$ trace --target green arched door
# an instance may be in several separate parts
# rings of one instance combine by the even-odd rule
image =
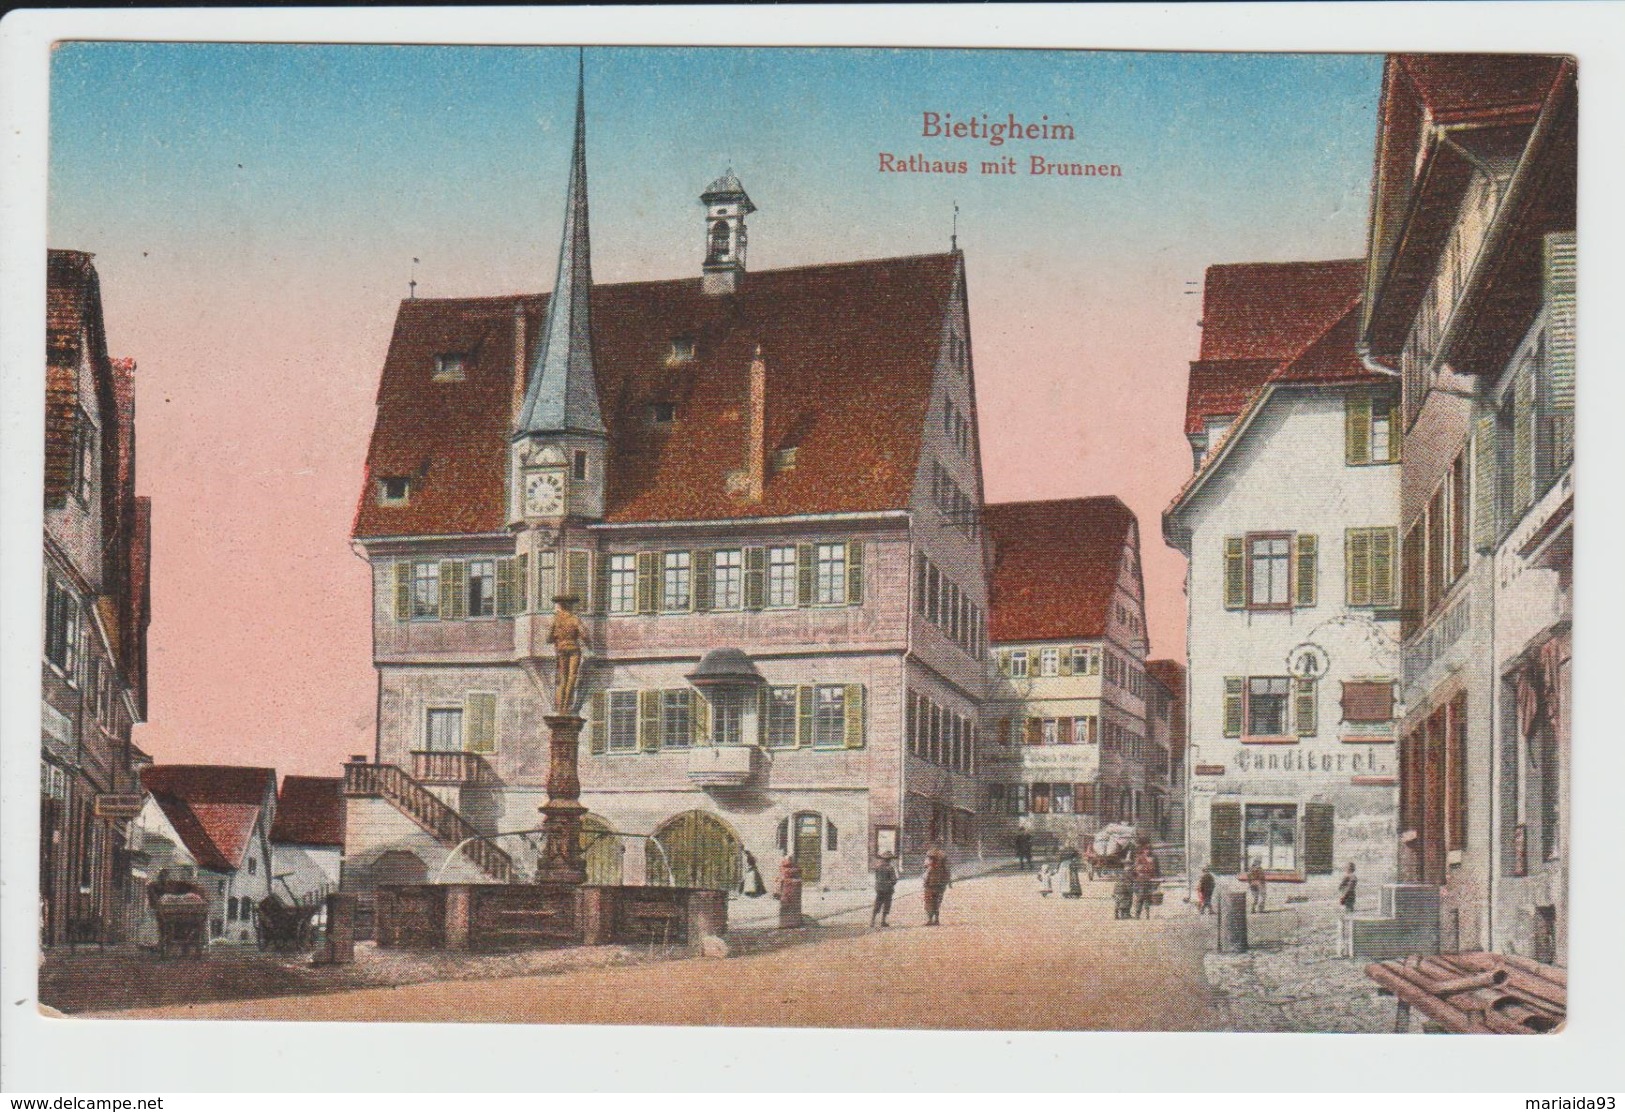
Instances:
[[[649,842],[646,853],[647,877],[650,884],[672,884],[682,887],[729,890],[739,887],[741,875],[741,843],[729,826],[717,817],[703,811],[690,811],[674,816],[654,833],[659,846]],[[660,855],[663,846],[665,859]]]
[[[624,849],[620,838],[612,833],[609,824],[600,817],[590,814],[583,817],[580,836],[588,884],[598,886],[619,886],[622,882],[622,861]]]

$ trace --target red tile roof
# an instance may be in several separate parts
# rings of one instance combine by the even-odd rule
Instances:
[[[1177,698],[1182,698],[1185,685],[1185,667],[1182,663],[1169,659],[1146,660],[1146,669],[1171,693]]]
[[[1124,544],[1138,544],[1136,520],[1131,510],[1115,496],[987,505],[984,517],[993,546],[994,567],[990,585],[989,633],[992,643],[1073,638],[1095,639],[1105,635],[1112,594],[1119,580]]]
[[[141,770],[141,785],[153,796],[199,866],[220,871],[235,871],[241,864],[255,824],[265,804],[267,794],[275,789],[275,771],[268,768],[192,765],[152,765]]]
[[[343,846],[343,799],[341,778],[313,777],[288,775],[283,778],[275,819],[271,833],[271,841],[278,844],[310,846]]]
[[[611,446],[605,517],[611,521],[708,520],[906,508],[910,501],[944,320],[961,278],[957,253],[804,267],[748,274],[738,296],[703,295],[699,278],[593,287],[591,308],[597,379]],[[505,481],[514,388],[514,308],[523,307],[528,348],[539,340],[547,297],[512,297],[402,302],[377,397],[377,415],[353,532],[359,537],[493,532],[505,528]],[[757,344],[767,365],[767,449],[798,448],[795,468],[768,475],[761,502],[747,502],[729,491],[728,474],[744,467],[748,372]],[[415,479],[407,506],[378,506],[372,481],[389,475]],[[452,351],[471,355],[462,382],[431,382],[433,355]],[[676,337],[693,337],[696,357],[684,364],[668,365],[669,344]],[[655,428],[648,417],[655,402],[676,405],[672,425]]]
[[[1365,274],[1363,259],[1316,262],[1227,264],[1208,267],[1205,280],[1201,345],[1198,360],[1192,363],[1187,396],[1186,435],[1200,433],[1208,417],[1234,417],[1267,380],[1321,337],[1344,316],[1359,297]]]

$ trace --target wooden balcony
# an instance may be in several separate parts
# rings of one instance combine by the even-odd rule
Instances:
[[[453,785],[464,787],[498,786],[499,780],[484,758],[479,754],[457,751],[412,751],[411,777],[422,784]]]

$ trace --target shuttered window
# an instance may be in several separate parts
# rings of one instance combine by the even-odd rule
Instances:
[[[661,609],[668,612],[687,611],[692,608],[692,555],[685,551],[663,552],[661,600]]]
[[[1395,550],[1398,530],[1391,528],[1361,528],[1347,530],[1345,535],[1346,603],[1352,607],[1392,608],[1396,603],[1395,578]]]
[[[592,612],[596,614],[607,614],[610,608],[612,558],[609,553],[595,552],[592,556]]]
[[[413,616],[413,564],[409,561],[396,561],[393,566],[394,590],[394,613],[397,621],[409,621]]]
[[[847,542],[846,565],[847,582],[846,586],[847,604],[855,606],[862,605],[864,601],[865,544],[861,541]]]
[[[816,575],[812,602],[821,605],[841,605],[846,603],[847,571],[847,551],[844,542],[821,543],[816,546]]]
[[[589,714],[588,723],[589,749],[592,754],[604,754],[608,748],[607,711],[607,692],[595,692],[588,699]],[[634,732],[633,739],[635,748],[635,712],[634,715]]]
[[[517,613],[517,585],[515,581],[515,566],[511,559],[497,560],[495,591],[495,605],[498,616],[507,617]]]
[[[693,720],[692,689],[682,688],[661,691],[661,744],[663,748],[688,748],[693,742]]]
[[[660,745],[661,719],[661,692],[657,690],[637,691],[638,713],[637,733],[639,750],[646,752],[658,751]]]
[[[760,547],[747,547],[744,551],[744,607],[749,610],[760,610],[765,606],[766,594],[767,555],[765,549]]]
[[[1371,463],[1372,431],[1372,408],[1370,394],[1357,391],[1348,394],[1345,399],[1345,437],[1346,463],[1352,467]]]
[[[816,546],[809,543],[796,545],[797,590],[794,605],[805,606],[813,605],[815,598],[816,574]]]
[[[1546,408],[1551,421],[1553,466],[1559,472],[1572,462],[1575,397],[1577,287],[1575,236],[1573,232],[1549,233],[1545,238],[1546,368],[1547,387]]]
[[[1239,875],[1242,871],[1242,812],[1240,803],[1214,802],[1210,806],[1210,867],[1214,873],[1224,875]]]
[[[1240,537],[1228,537],[1224,543],[1224,600],[1226,609],[1244,609],[1247,601],[1246,588],[1246,573],[1244,551],[1244,539]]]
[[[775,546],[767,549],[767,593],[766,606],[773,608],[793,607],[797,605],[797,549],[793,546]]]
[[[1445,722],[1447,777],[1447,848],[1453,850],[1466,849],[1468,833],[1468,787],[1467,764],[1466,695],[1464,691],[1455,697],[1449,704]]]
[[[1299,679],[1295,681],[1294,702],[1294,716],[1295,732],[1299,737],[1314,736],[1318,731],[1318,683],[1312,679]]]
[[[1304,866],[1306,875],[1328,875],[1335,871],[1335,814],[1333,804],[1307,803],[1304,807]]]
[[[1497,419],[1495,413],[1483,413],[1477,419],[1473,435],[1473,544],[1481,551],[1493,548],[1498,538],[1498,498],[1496,480],[1497,447],[1496,440]]]
[[[465,746],[468,752],[479,754],[490,754],[495,752],[497,747],[497,697],[495,693],[471,692],[465,696],[464,716],[465,726]]]
[[[495,560],[471,560],[467,566],[466,615],[471,618],[491,617],[495,615]]]
[[[411,615],[413,619],[434,619],[439,617],[440,592],[439,579],[441,565],[437,562],[417,562],[413,567],[413,586]]]
[[[794,686],[777,686],[767,690],[767,720],[766,724],[767,744],[772,748],[795,748],[798,744],[798,688]]]
[[[637,595],[637,611],[641,614],[652,614],[658,612],[659,594],[659,564],[660,554],[655,552],[639,552],[636,557]]]
[[[465,561],[450,560],[440,562],[440,617],[444,620],[457,620],[467,617],[467,565]]]
[[[546,609],[552,607],[554,597],[559,594],[557,572],[557,553],[551,550],[538,552],[537,561],[536,599],[538,609]]]
[[[713,707],[707,698],[700,692],[690,692],[691,722],[691,744],[704,746],[713,744]],[[732,719],[737,727],[738,718],[736,714]],[[737,729],[734,743],[737,744]]]
[[[1470,550],[1470,518],[1467,467],[1467,454],[1464,450],[1455,460],[1450,471],[1449,488],[1451,493],[1450,526],[1450,578],[1453,583],[1467,572]]]
[[[567,593],[574,596],[580,609],[589,610],[590,602],[592,553],[588,550],[569,550],[566,554],[566,569]]]
[[[814,688],[810,685],[802,685],[798,687],[797,712],[797,744],[801,747],[809,747],[813,744],[814,734]]]
[[[1241,677],[1225,677],[1224,682],[1223,723],[1223,734],[1228,737],[1240,737],[1243,729],[1244,715],[1243,705],[1245,680]]]
[[[1294,571],[1293,606],[1302,608],[1316,606],[1318,591],[1318,545],[1316,535],[1298,534],[1294,539]]]
[[[844,747],[848,749],[863,748],[866,741],[866,705],[864,685],[859,684],[846,684],[844,691]]]
[[[744,555],[741,549],[720,550],[710,554],[711,577],[710,608],[716,610],[739,610],[744,604]]]
[[[1096,815],[1096,787],[1094,783],[1076,783],[1074,787],[1074,807],[1077,814]]]
[[[636,556],[632,554],[616,554],[608,556],[606,562],[609,568],[608,601],[609,612],[617,614],[630,614],[637,611],[637,579]]]

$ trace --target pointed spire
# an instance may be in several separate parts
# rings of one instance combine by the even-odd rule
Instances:
[[[593,362],[590,321],[591,269],[585,146],[584,54],[579,65],[574,143],[556,280],[536,355],[530,366],[529,385],[515,434],[571,432],[606,434],[601,414]]]

